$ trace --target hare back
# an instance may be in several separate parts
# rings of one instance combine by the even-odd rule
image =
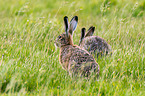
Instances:
[[[90,53],[88,52],[84,49],[82,49],[78,46],[73,46],[69,45],[64,47],[61,50],[60,61],[63,67],[71,73],[69,74],[73,73],[78,74],[78,73],[82,75],[88,76],[91,72],[92,70],[92,72],[96,72],[97,75],[99,72],[99,66],[96,62],[92,55],[88,54]]]
[[[74,46],[75,48],[74,53],[73,51],[70,57],[68,69],[70,72],[70,73],[74,73],[73,74],[87,77],[92,73],[94,73],[98,75],[99,75],[99,66],[97,62],[96,64],[96,62],[92,55],[90,55],[90,53],[84,49],[79,48],[81,47],[75,46]]]
[[[81,46],[82,47],[87,50],[91,53],[92,52],[97,51],[97,53],[104,52],[110,52],[111,48],[109,44],[102,38],[98,36],[89,36],[85,38],[82,43]]]

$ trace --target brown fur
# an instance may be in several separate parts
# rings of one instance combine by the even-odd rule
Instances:
[[[89,77],[91,73],[96,74],[97,78],[99,75],[99,66],[98,64],[90,53],[84,49],[83,49],[78,46],[73,44],[72,36],[73,32],[75,29],[78,21],[78,17],[77,16],[73,17],[68,28],[68,19],[65,15],[64,20],[65,26],[65,30],[66,32],[58,36],[56,40],[55,39],[55,44],[60,47],[60,51],[59,60],[63,68],[64,69],[68,71],[69,73],[69,74],[73,75]]]
[[[97,76],[99,73],[99,66],[96,62],[92,55],[85,50],[80,48],[79,46],[75,45],[74,46],[71,38],[69,34],[69,39],[68,37],[67,39],[65,35],[60,35],[63,36],[61,39],[56,39],[60,41],[62,41],[60,40],[65,38],[66,40],[67,42],[67,40],[70,41],[64,44],[61,42],[60,52],[59,59],[60,62],[63,68],[63,69],[67,70],[70,74],[74,73],[75,74],[80,74],[82,77],[82,75],[85,76],[89,76],[89,75],[92,69],[95,73],[96,71]]]
[[[90,53],[95,55],[96,53],[98,58],[98,55],[102,55],[100,56],[104,55],[111,54],[111,46],[102,38],[98,36],[87,36],[89,37],[85,37],[81,43],[80,46],[85,49],[89,51]]]
[[[110,54],[112,54],[112,50],[110,45],[102,38],[98,36],[92,36],[94,32],[95,28],[96,27],[91,26],[86,34],[85,33],[85,28],[82,28],[81,36],[79,44],[80,47],[85,49],[90,53],[94,55],[97,55],[97,57],[100,56]]]

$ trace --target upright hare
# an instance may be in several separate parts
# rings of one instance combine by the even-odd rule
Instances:
[[[70,75],[81,76],[88,77],[93,76],[89,74],[95,74],[98,78],[99,74],[99,66],[98,64],[90,53],[84,49],[83,49],[78,46],[73,44],[72,35],[77,26],[78,21],[78,17],[76,16],[74,16],[71,20],[69,25],[68,23],[68,17],[66,16],[64,17],[65,33],[62,34],[58,36],[56,40],[55,39],[55,44],[60,46],[60,51],[59,60],[63,68],[64,69],[68,71]]]

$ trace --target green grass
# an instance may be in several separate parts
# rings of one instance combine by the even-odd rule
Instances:
[[[81,95],[88,96],[109,96],[143,96],[145,93],[145,74],[144,76],[145,68],[145,1],[143,0],[75,0],[7,0],[0,0],[0,68],[0,95],[4,96],[9,95],[13,96],[14,95],[32,95],[36,96],[37,95],[48,96],[52,95],[56,96],[83,96]],[[76,78],[71,78],[65,70],[63,70],[59,62],[59,48],[56,49],[54,45],[54,41],[59,34],[63,33],[64,29],[63,18],[66,14],[69,18],[69,21],[73,16],[77,15],[79,19],[78,25],[73,38],[75,44],[79,44],[80,32],[81,28],[84,27],[88,28],[92,25],[96,27],[96,30],[94,34],[103,38],[112,46],[113,51],[113,55],[110,57],[104,57],[99,59],[95,58],[98,63],[100,67],[100,76],[98,82],[91,79],[88,81],[82,78],[74,79]]]

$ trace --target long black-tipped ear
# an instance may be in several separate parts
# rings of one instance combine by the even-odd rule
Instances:
[[[66,16],[65,15],[64,19],[65,31],[68,38],[68,17]]]
[[[81,37],[79,43],[79,47],[81,43],[85,37],[85,33],[86,29],[84,28],[82,28],[81,33]]]
[[[73,34],[73,33],[77,26],[78,20],[78,16],[74,16],[71,20],[70,23],[69,28],[69,32],[72,36]]]
[[[95,27],[91,26],[88,30],[87,35],[86,33],[85,37],[90,36],[92,36],[95,30]]]

